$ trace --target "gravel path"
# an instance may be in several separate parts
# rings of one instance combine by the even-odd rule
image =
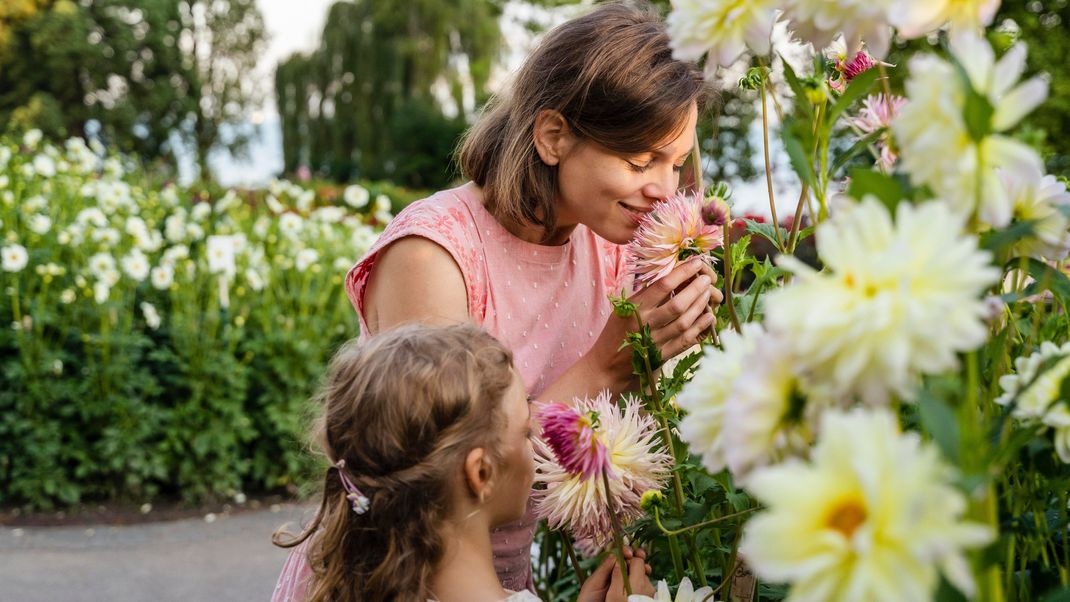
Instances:
[[[135,602],[268,601],[288,551],[272,546],[270,536],[281,524],[309,519],[316,508],[310,505],[275,505],[269,509],[193,519],[125,526],[106,526],[0,528],[0,602]]]

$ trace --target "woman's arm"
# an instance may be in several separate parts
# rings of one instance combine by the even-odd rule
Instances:
[[[414,322],[443,325],[466,321],[469,317],[466,287],[461,270],[447,250],[430,240],[415,236],[409,236],[392,243],[381,251],[368,281],[364,300],[365,320],[372,335],[402,324]]]

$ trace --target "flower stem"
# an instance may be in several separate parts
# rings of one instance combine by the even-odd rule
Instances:
[[[619,519],[613,506],[608,476],[607,472],[603,468],[602,475],[603,483],[605,488],[607,509],[611,520],[614,542],[614,551],[622,575],[625,592],[628,596],[632,595],[632,591],[628,573],[627,563],[624,557],[623,550],[623,529]]]
[[[655,522],[664,535],[675,535],[688,532],[722,522],[726,520],[751,513],[760,509],[756,507],[731,514],[719,517],[674,530],[668,530],[663,524],[660,519],[660,514],[655,507],[654,514]]]
[[[771,163],[769,151],[769,137],[768,112],[766,94],[766,84],[767,72],[763,69],[762,77],[760,87],[762,110],[763,147],[767,188],[771,215],[774,228],[775,237],[778,248],[782,253],[785,249],[780,233],[780,228],[779,221],[777,217],[775,200],[772,182],[771,167]]]
[[[579,583],[582,584],[587,578],[587,576],[581,567],[575,554],[575,552],[569,537],[566,533],[562,533],[561,538],[572,567]]]
[[[730,220],[722,231],[723,264],[724,292],[724,302],[728,312],[730,320],[734,329],[738,332],[742,331],[739,319],[735,311],[733,296],[733,284],[731,234],[731,222]]]

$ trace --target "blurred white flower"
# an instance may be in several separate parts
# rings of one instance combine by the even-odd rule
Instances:
[[[90,257],[88,263],[88,268],[91,274],[99,280],[104,273],[110,270],[114,270],[116,265],[114,257],[108,253],[104,252],[100,252]]]
[[[164,222],[164,230],[167,240],[173,243],[184,240],[186,233],[186,226],[184,213],[176,213],[167,217]]]
[[[345,273],[353,266],[355,262],[345,257],[338,257],[334,260],[333,264],[334,270]]]
[[[13,244],[2,247],[2,266],[4,271],[14,273],[18,272],[25,268],[28,262],[28,253],[24,246],[17,244]]]
[[[281,203],[277,199],[275,194],[268,194],[265,198],[265,202],[271,212],[276,214],[280,214],[285,210],[285,206]]]
[[[102,304],[106,302],[110,295],[110,287],[106,282],[99,282],[94,283],[93,288],[94,298],[97,304]]]
[[[355,184],[346,187],[343,194],[343,198],[345,203],[357,209],[362,208],[368,204],[370,197],[369,191],[360,185]]]
[[[95,207],[91,207],[80,211],[76,217],[75,222],[83,226],[90,225],[96,228],[102,228],[107,226],[108,222],[107,218],[101,210]]]
[[[0,169],[4,169],[7,165],[13,155],[12,151],[8,147],[4,146],[0,146]]]
[[[39,154],[34,157],[33,162],[34,171],[41,176],[48,178],[54,177],[56,174],[56,163],[52,158],[44,154]]]
[[[150,269],[150,264],[146,256],[139,249],[135,249],[121,259],[121,264],[124,272],[132,279],[137,282],[141,282],[148,277]]]
[[[47,207],[48,203],[46,198],[41,195],[35,195],[25,200],[21,204],[21,208],[24,213],[32,213],[38,211]]]
[[[0,174],[0,189],[6,189],[9,185],[10,181],[9,177],[5,174]],[[7,150],[3,147],[0,147],[0,150]],[[0,169],[2,169],[2,163],[0,163]]]
[[[252,290],[256,291],[260,291],[264,288],[265,284],[264,280],[258,271],[251,268],[246,270],[245,275],[246,280]]]
[[[184,245],[175,245],[175,246],[168,248],[162,255],[160,263],[164,265],[174,266],[178,260],[189,258],[189,248]]]
[[[298,252],[295,259],[295,267],[299,272],[303,272],[313,264],[317,262],[319,258],[317,250],[305,248]]]
[[[166,290],[172,286],[174,279],[174,269],[172,265],[162,264],[153,268],[151,272],[151,282],[154,288],[161,290]]]
[[[222,198],[217,201],[214,209],[216,213],[224,213],[241,205],[241,201],[237,194],[233,189],[229,189]]]
[[[140,305],[146,324],[150,329],[155,330],[159,328],[161,324],[161,318],[155,307],[150,302],[142,302]]]
[[[756,471],[747,488],[767,508],[749,520],[745,528],[740,552],[763,580],[790,583],[789,599],[837,602],[865,600],[933,600],[940,572],[969,598],[975,592],[972,571],[963,551],[990,543],[994,534],[988,526],[962,521],[967,509],[966,497],[953,485],[954,473],[932,445],[923,444],[917,433],[901,433],[895,417],[886,410],[860,409],[847,413],[827,411],[821,420],[820,436],[808,463],[793,461]]]
[[[99,280],[110,287],[115,286],[121,278],[121,273],[116,269],[110,269],[102,273]]]
[[[856,395],[868,403],[884,403],[892,392],[911,400],[918,377],[957,367],[956,353],[973,349],[985,341],[988,330],[984,321],[987,311],[981,294],[998,279],[999,271],[992,266],[990,253],[979,249],[976,237],[963,233],[964,218],[939,200],[918,205],[907,202],[898,204],[895,223],[885,206],[870,196],[857,205],[843,207],[816,230],[817,250],[826,268],[820,273],[791,257],[783,256],[778,262],[797,276],[791,285],[767,294],[765,304],[767,328],[781,334],[799,362],[799,370],[812,376],[812,381],[831,386],[830,394],[836,397]]]
[[[193,207],[190,213],[191,219],[197,222],[202,222],[210,216],[212,209],[210,204],[206,202],[198,202]]]
[[[68,288],[63,291],[60,296],[60,299],[63,304],[69,304],[73,303],[76,299],[76,292],[72,289]]]
[[[1003,394],[994,401],[999,404],[1012,407],[1012,414],[1016,419],[1033,424],[1039,423],[1054,429],[1056,451],[1063,462],[1070,463],[1070,415],[1062,391],[1063,383],[1070,374],[1070,342],[1058,346],[1049,341],[1044,341],[1037,352],[1015,359],[1015,372],[1000,377],[999,382]]]
[[[1000,5],[1001,0],[909,0],[904,2],[897,2],[894,10],[890,11],[889,16],[902,38],[912,39],[925,35],[938,29],[944,25],[950,23],[952,30],[962,30],[973,31],[990,24]]]
[[[353,229],[350,239],[353,250],[357,255],[363,255],[375,243],[378,238],[379,234],[376,230],[366,225],[362,224]]]
[[[339,223],[345,217],[346,213],[343,208],[334,206],[326,206],[317,209],[311,213],[310,218],[312,220],[327,225],[331,225]]]
[[[385,224],[389,222],[393,219],[393,215],[391,212],[392,206],[389,198],[384,195],[378,195],[375,200],[374,211],[373,217],[380,223]]]
[[[702,455],[702,464],[712,473],[718,473],[726,467],[724,443],[724,408],[735,387],[736,381],[744,366],[744,359],[750,356],[754,349],[756,341],[763,333],[761,326],[753,322],[744,324],[742,334],[728,328],[720,333],[721,349],[711,346],[706,348],[692,380],[685,384],[676,399],[676,404],[686,412],[678,427],[681,438],[688,443],[692,451]]]
[[[1019,42],[996,63],[990,44],[970,31],[952,36],[951,51],[963,67],[974,90],[986,99],[992,110],[986,121],[968,122],[966,118],[969,90],[954,65],[931,54],[916,56],[909,63],[910,75],[906,83],[908,102],[890,125],[901,156],[901,165],[915,183],[928,185],[938,198],[945,199],[964,215],[976,215],[982,223],[996,227],[1007,226],[1013,214],[1013,203],[999,178],[996,170],[1012,171],[1022,178],[1039,177],[1043,172],[1043,164],[1038,154],[1028,145],[1000,134],[1011,127],[1046,98],[1048,89],[1045,81],[1038,76],[1016,86],[1025,66],[1025,46]],[[981,107],[972,107],[975,115],[986,115]]]
[[[160,193],[160,198],[166,206],[174,207],[178,205],[179,201],[175,185],[169,183]]]
[[[23,139],[23,144],[33,150],[43,138],[42,130],[34,128],[25,133]]]
[[[202,227],[195,223],[188,223],[186,226],[186,237],[191,241],[197,241],[202,240],[205,236],[205,232]]]
[[[234,243],[230,236],[218,235],[208,236],[206,249],[209,273],[220,274],[228,278],[232,278],[236,270],[235,260]]]
[[[311,190],[302,190],[296,199],[295,205],[300,212],[304,213],[308,213],[311,209],[315,196],[315,191]]]
[[[779,4],[772,0],[672,0],[672,9],[667,18],[667,25],[674,56],[680,60],[697,61],[705,54],[709,54],[708,65],[727,67],[736,61],[748,48],[755,54],[763,56],[769,53],[771,35]]]
[[[258,217],[253,226],[253,232],[257,239],[264,240],[267,236],[272,222],[268,217],[263,215]]]
[[[121,236],[118,230],[109,227],[95,230],[92,235],[92,240],[95,242],[99,242],[107,248],[114,246],[120,241]]]
[[[1024,177],[1029,175],[1010,171],[1000,171],[1000,180],[1012,202],[1015,219],[1032,221],[1034,225],[1034,235],[1024,238],[1012,247],[1014,254],[1058,261],[1066,257],[1070,249],[1070,195],[1064,183],[1051,175],[1045,175],[1041,177]]]
[[[279,219],[279,223],[280,231],[289,238],[294,239],[299,235],[303,228],[303,221],[301,217],[293,213],[284,213]]]
[[[667,584],[664,580],[658,582],[656,596],[652,598],[648,596],[633,594],[628,597],[627,602],[716,602],[712,596],[713,592],[711,587],[705,586],[696,590],[688,577],[684,577],[680,583],[675,598],[672,597]]]
[[[887,54],[892,32],[889,22],[889,10],[892,0],[790,0],[785,8],[785,17],[789,19],[789,27],[802,39],[811,43],[815,49],[826,48],[837,34],[843,33],[849,59],[862,49],[862,42],[866,44],[870,52],[878,58],[882,58]]]
[[[44,235],[51,229],[52,221],[48,216],[40,214],[35,214],[28,219],[28,226],[30,230],[39,235]]]

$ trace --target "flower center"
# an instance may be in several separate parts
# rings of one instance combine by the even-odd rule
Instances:
[[[846,538],[850,538],[860,525],[864,523],[867,517],[866,510],[858,500],[854,499],[847,499],[837,504],[828,515],[826,521],[826,526],[834,530],[841,532]]]

